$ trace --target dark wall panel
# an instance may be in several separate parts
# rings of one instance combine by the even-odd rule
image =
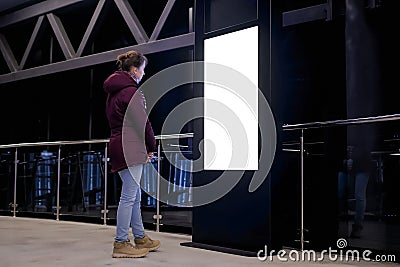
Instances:
[[[246,1],[240,0],[215,0],[211,1],[204,1],[204,29],[205,33],[245,23],[250,21],[257,20],[258,16],[257,12],[258,0],[250,0]]]

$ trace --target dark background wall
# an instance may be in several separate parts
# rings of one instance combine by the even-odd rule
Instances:
[[[285,151],[283,149],[299,149],[300,131],[288,132],[282,132],[282,124],[290,124],[322,121],[346,118],[346,81],[344,18],[337,13],[332,21],[318,20],[286,26],[282,25],[282,13],[323,3],[325,1],[273,1],[273,13],[272,70],[272,94],[271,101],[278,127],[278,145],[273,176],[275,183],[279,185],[274,193],[275,207],[278,211],[280,219],[275,221],[275,225],[279,230],[284,243],[296,247],[300,246],[300,237],[301,225],[300,156],[299,152]],[[310,152],[305,159],[304,204],[304,219],[305,237],[312,247],[318,246],[327,247],[336,237],[336,215],[334,211],[336,206],[336,182],[333,167],[328,158],[319,155],[328,154],[326,150],[330,148],[323,145],[342,142],[339,138],[329,137],[335,135],[328,130],[305,131],[306,150]]]
[[[272,83],[271,104],[275,113],[278,129],[284,124],[291,124],[383,115],[396,114],[400,111],[394,100],[395,89],[389,84],[395,84],[394,67],[398,57],[398,49],[394,48],[398,44],[391,29],[395,23],[398,4],[392,1],[273,1],[272,46]],[[337,218],[337,174],[342,160],[346,154],[346,146],[355,140],[364,149],[365,155],[372,165],[376,164],[376,159],[369,156],[372,151],[390,150],[387,140],[396,137],[399,130],[397,122],[369,126],[335,127],[317,130],[306,130],[304,134],[305,145],[304,220],[306,231],[307,246],[323,248],[334,245],[338,237],[339,222]],[[299,149],[300,131],[280,131],[278,135],[279,140],[273,173],[273,179],[279,186],[272,193],[278,201],[276,206],[281,212],[276,224],[285,243],[295,247],[299,246],[300,222],[300,167],[299,154],[284,149]],[[330,18],[311,21],[283,26],[282,13],[325,3],[332,3]],[[388,164],[386,184],[396,183],[392,172]],[[376,168],[373,166],[369,187],[374,188]],[[356,246],[371,247],[371,242],[363,240],[356,242]],[[391,242],[389,233],[381,242]],[[388,190],[387,195],[395,196]],[[353,223],[350,215],[349,224]]]

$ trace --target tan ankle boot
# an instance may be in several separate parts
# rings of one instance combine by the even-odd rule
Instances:
[[[149,251],[153,251],[157,250],[160,246],[160,241],[158,240],[153,240],[146,235],[142,238],[135,238],[134,241],[136,245],[137,248],[145,248],[149,250]]]
[[[138,248],[132,245],[129,241],[124,241],[126,242],[114,242],[114,244],[112,256],[114,258],[136,258],[143,257],[147,255],[149,251],[147,248]]]

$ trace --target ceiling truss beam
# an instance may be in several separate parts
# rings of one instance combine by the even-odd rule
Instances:
[[[84,56],[82,56],[83,52],[90,41],[99,18],[100,14],[105,8],[107,0],[99,0],[97,5],[76,52],[69,38],[60,18],[51,12],[57,9],[81,2],[77,0],[48,0],[43,2],[0,17],[0,51],[9,69],[10,73],[0,74],[0,84],[74,69],[81,68],[108,62],[115,60],[118,54],[122,53],[127,50],[135,49],[147,54],[195,45],[195,34],[188,29],[188,33],[160,40],[157,40],[162,29],[173,7],[176,0],[168,0],[149,39],[143,27],[129,3],[128,0],[113,0],[129,28],[137,44],[131,46]],[[50,62],[49,64],[25,69],[26,63],[34,45],[38,40],[39,33],[44,24],[44,18],[47,18],[58,43],[66,60],[59,62]],[[38,17],[29,41],[19,65],[12,49],[12,45],[1,32],[1,28],[33,17]]]
[[[195,33],[188,33],[177,36],[143,44],[140,44],[100,53],[82,57],[71,59],[67,61],[59,62],[33,68],[10,73],[6,74],[0,75],[0,84],[2,84],[19,80],[35,77],[81,68],[93,66],[104,63],[115,61],[118,55],[127,51],[128,50],[138,50],[145,54],[155,53],[183,47],[193,46],[195,42]]]
[[[0,28],[14,24],[22,21],[52,12],[58,9],[66,7],[83,1],[85,0],[49,0],[33,5],[3,16],[0,16]]]

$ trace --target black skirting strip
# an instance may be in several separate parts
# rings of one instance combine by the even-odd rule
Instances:
[[[220,252],[237,255],[249,257],[257,257],[257,253],[255,252],[248,251],[230,248],[205,244],[193,242],[184,242],[179,244],[182,246],[184,246],[198,248],[202,249],[215,251]]]

